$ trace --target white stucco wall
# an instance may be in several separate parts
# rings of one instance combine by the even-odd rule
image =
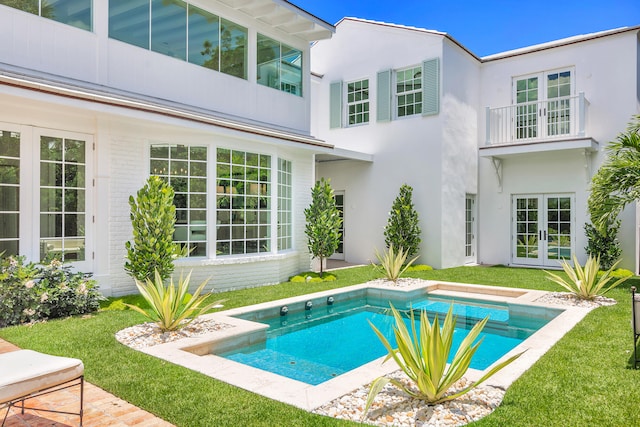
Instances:
[[[384,227],[387,223],[388,213],[401,185],[405,183],[413,187],[413,201],[419,216],[422,231],[421,262],[440,268],[464,263],[464,194],[477,192],[476,173],[476,115],[478,70],[477,62],[453,43],[444,43],[442,34],[346,19],[337,25],[336,35],[330,40],[319,42],[312,47],[312,71],[323,77],[314,80],[312,133],[338,147],[373,154],[373,162],[342,161],[318,163],[317,176],[331,177],[333,189],[345,191],[345,260],[352,262],[367,262],[375,258],[373,248],[384,249]],[[376,121],[376,76],[379,71],[419,65],[423,60],[440,57],[441,91],[439,114],[432,116],[412,116],[381,123]],[[369,78],[371,115],[369,124],[329,130],[329,85],[336,80],[346,82]]]
[[[502,158],[503,187],[500,193],[495,170],[489,158],[479,158],[480,197],[479,202],[479,261],[489,264],[508,264],[511,260],[511,194],[562,193],[575,193],[575,250],[580,261],[584,262],[586,241],[583,226],[589,219],[586,206],[590,178],[605,158],[605,147],[619,132],[624,131],[632,115],[638,113],[637,86],[637,35],[634,31],[486,62],[482,66],[480,86],[482,106],[498,107],[510,105],[512,101],[512,77],[554,70],[572,68],[575,78],[575,95],[583,91],[588,102],[586,136],[594,139],[599,145],[599,150],[586,157],[582,149],[534,154],[530,153]],[[635,270],[635,206],[629,206],[621,216],[622,222],[619,237],[623,251],[623,267]],[[478,128],[479,146],[485,145],[485,122],[483,113]]]

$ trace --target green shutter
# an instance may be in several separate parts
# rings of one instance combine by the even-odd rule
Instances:
[[[343,91],[342,87],[343,85],[341,81],[331,83],[330,88],[330,129],[342,127],[342,116],[343,118],[342,109],[342,91]]]
[[[386,122],[391,121],[391,104],[391,70],[378,72],[377,77],[377,122]]]
[[[424,116],[429,115],[435,115],[439,113],[440,80],[439,65],[439,58],[435,58],[423,62],[423,100],[422,113]]]

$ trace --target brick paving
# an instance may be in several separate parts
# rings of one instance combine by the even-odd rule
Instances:
[[[120,427],[134,426],[139,427],[172,427],[173,425],[127,402],[122,400],[92,384],[85,381],[83,427],[105,427],[109,426]],[[21,414],[20,408],[12,408],[4,427],[74,427],[79,425],[79,417],[75,415],[56,414],[34,410],[25,410],[25,415]],[[80,399],[79,385],[71,388],[26,401],[26,405],[48,409],[78,412]],[[0,353],[18,350],[17,346],[0,339]],[[0,423],[5,414],[6,408],[1,408],[0,413]]]

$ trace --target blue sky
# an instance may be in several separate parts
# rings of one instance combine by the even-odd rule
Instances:
[[[401,1],[379,0],[289,0],[294,4],[334,25],[343,17],[354,17],[424,28],[446,32],[478,56],[483,56],[567,37],[626,26],[640,25],[640,0],[569,0],[547,1],[493,0],[405,0]]]

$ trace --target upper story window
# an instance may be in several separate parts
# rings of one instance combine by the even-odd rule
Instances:
[[[0,4],[4,5],[47,18],[82,29],[92,31],[92,0],[0,0]]]
[[[131,44],[241,78],[247,79],[247,51],[246,47],[247,29],[232,22],[180,0],[109,0],[109,37]]]
[[[378,122],[387,122],[397,118],[418,115],[426,116],[439,114],[440,85],[439,58],[434,58],[423,62],[421,66],[416,66],[395,70],[386,70],[377,73],[376,99],[376,117]]]
[[[369,80],[367,79],[347,83],[347,106],[348,124],[351,125],[364,124],[369,122]]]
[[[417,114],[421,114],[422,110],[422,67],[418,66],[396,71],[396,91],[395,95],[396,99],[397,116],[402,117]]]
[[[257,39],[257,83],[300,96],[302,96],[302,51],[291,47],[265,36],[258,34]]]

